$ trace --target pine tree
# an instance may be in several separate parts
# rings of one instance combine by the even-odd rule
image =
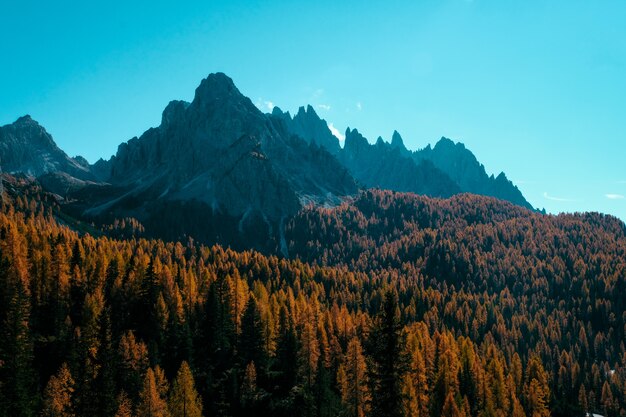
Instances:
[[[348,416],[353,417],[364,417],[367,413],[369,409],[368,404],[370,399],[368,387],[366,362],[361,345],[357,337],[353,337],[350,341],[342,364],[339,378],[342,400],[348,411]]]
[[[456,402],[452,392],[448,392],[448,394],[445,399],[441,414],[441,417],[466,417],[464,410],[458,406]]]
[[[44,401],[42,413],[43,417],[75,417],[72,398],[74,391],[74,381],[71,375],[67,364],[63,363],[57,374],[52,376],[48,382],[44,392]]]
[[[139,396],[139,403],[137,409],[137,417],[168,417],[170,416],[166,402],[160,395],[159,388],[155,379],[155,375],[153,369],[149,368],[144,379],[144,384]]]
[[[168,403],[170,413],[172,417],[201,417],[202,413],[202,404],[201,399],[195,388],[195,384],[192,373],[187,362],[183,362],[173,383]]]
[[[140,341],[137,341],[133,332],[129,331],[120,338],[118,353],[120,364],[118,375],[120,380],[120,384],[125,390],[131,401],[137,401],[142,385],[142,377],[148,369],[148,357],[146,345]]]
[[[401,383],[406,367],[406,362],[404,352],[405,339],[399,316],[397,297],[393,291],[389,290],[384,294],[383,302],[370,334],[369,345],[370,359],[368,375],[371,386],[371,415],[375,417],[399,417],[403,415],[403,404]]]
[[[117,401],[117,412],[115,413],[115,417],[133,417],[132,408],[132,403],[124,391],[122,391],[118,397],[116,403]]]
[[[584,384],[582,384],[579,391],[578,399],[579,407],[582,413],[586,416],[589,412],[588,402],[587,395]]]
[[[280,390],[284,393],[288,392],[296,383],[296,366],[293,366],[297,363],[298,343],[297,338],[286,308],[283,306],[280,312],[280,331],[277,346],[276,358],[275,359],[276,369],[278,373],[279,385]]]
[[[613,411],[614,407],[614,403],[613,394],[609,382],[605,381],[602,387],[601,394],[601,405],[605,416],[610,417],[614,415]]]
[[[528,414],[533,417],[549,417],[550,413],[548,401],[550,397],[547,375],[540,360],[537,356],[532,356],[529,360],[526,372],[526,381],[524,389],[524,393],[526,404],[526,409]]]
[[[33,343],[29,324],[30,312],[31,308],[28,289],[25,285],[25,279],[19,271],[18,265],[10,265],[9,274],[4,281],[7,288],[5,288],[6,300],[2,300],[6,304],[5,316],[1,327],[0,348],[0,378],[4,405],[0,403],[0,411],[11,417],[30,417],[34,414],[37,403],[36,377],[33,368]],[[1,273],[6,273],[3,267]]]
[[[117,360],[112,342],[110,313],[108,308],[102,315],[101,326],[101,339],[100,348],[98,351],[97,361],[100,368],[95,384],[98,395],[98,409],[102,417],[109,417],[115,412],[116,406],[115,366],[111,366]]]
[[[265,351],[265,345],[263,333],[263,325],[261,321],[261,315],[255,298],[251,295],[248,299],[242,319],[241,328],[241,335],[239,339],[240,346],[237,350],[242,366],[246,366],[249,362],[254,362],[256,369],[261,371],[265,367],[267,360],[267,355]]]
[[[315,324],[310,321],[306,321],[303,325],[300,340],[299,362],[300,366],[300,375],[303,377],[305,385],[309,388],[311,388],[315,380],[320,352]]]

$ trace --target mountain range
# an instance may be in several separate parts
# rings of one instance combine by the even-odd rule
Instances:
[[[217,242],[239,248],[252,247],[269,250],[286,249],[282,238],[285,220],[305,206],[335,206],[357,194],[359,189],[379,188],[445,198],[465,192],[495,197],[529,209],[533,209],[515,185],[502,173],[496,177],[487,174],[485,168],[463,144],[443,138],[434,145],[415,151],[407,149],[400,134],[394,131],[389,143],[380,138],[372,145],[357,129],[346,129],[344,147],[310,105],[302,108],[293,116],[277,107],[269,114],[263,114],[224,73],[210,74],[200,83],[191,102],[173,101],[165,107],[160,125],[119,145],[117,153],[108,160],[100,160],[91,165],[82,157],[71,158],[56,145],[50,134],[29,116],[23,116],[13,123],[0,128],[0,162],[4,172],[26,174],[36,179],[46,191],[56,194],[62,211],[72,217],[99,224],[110,223],[119,218],[133,218],[142,223],[148,235],[172,240],[188,236],[207,242]]]

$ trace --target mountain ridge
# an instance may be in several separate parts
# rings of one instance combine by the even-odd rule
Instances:
[[[262,244],[274,249],[279,246],[284,220],[306,205],[337,206],[360,189],[379,188],[445,198],[465,192],[488,195],[508,200],[520,206],[532,209],[515,186],[502,174],[497,177],[487,175],[484,167],[464,145],[442,138],[435,146],[416,151],[408,151],[400,134],[395,130],[389,143],[380,138],[373,145],[356,129],[347,128],[343,147],[311,105],[301,107],[294,116],[275,107],[271,114],[265,114],[237,89],[232,79],[222,73],[215,73],[202,80],[196,89],[192,102],[173,100],[164,107],[160,124],[120,144],[115,155],[90,165],[82,158],[70,158],[59,148],[44,128],[28,116],[0,128],[3,167],[6,156],[24,155],[23,149],[36,149],[29,153],[34,160],[8,158],[10,172],[21,171],[35,176],[44,187],[62,197],[65,208],[73,216],[96,222],[110,222],[116,218],[138,218],[154,236],[175,239],[192,235],[206,241],[223,243],[242,248]]]

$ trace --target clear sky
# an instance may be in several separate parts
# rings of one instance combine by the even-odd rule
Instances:
[[[626,219],[626,16],[626,1],[548,0],[277,1],[69,1],[0,1],[0,125],[10,123],[23,114],[30,114],[51,132],[59,146],[71,155],[83,155],[91,162],[114,154],[118,144],[159,124],[162,110],[171,99],[192,99],[195,86],[211,72],[222,71],[232,77],[240,90],[265,110],[273,104],[294,112],[301,105],[310,104],[340,132],[355,126],[372,142],[380,135],[388,141],[396,128],[410,149],[421,148],[443,136],[465,143],[491,173],[506,172],[533,205],[555,213],[563,211],[601,211]]]

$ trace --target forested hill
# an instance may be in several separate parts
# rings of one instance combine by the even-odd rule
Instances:
[[[612,417],[626,413],[626,349],[624,345],[626,242],[624,223],[601,215],[544,216],[491,198],[463,195],[446,200],[368,190],[351,203],[332,209],[306,209],[291,221],[286,232],[290,254],[293,260],[194,244],[132,238],[124,240],[80,234],[54,220],[58,210],[38,192],[13,198],[6,192],[0,216],[0,416],[339,416],[582,416],[588,410]]]

